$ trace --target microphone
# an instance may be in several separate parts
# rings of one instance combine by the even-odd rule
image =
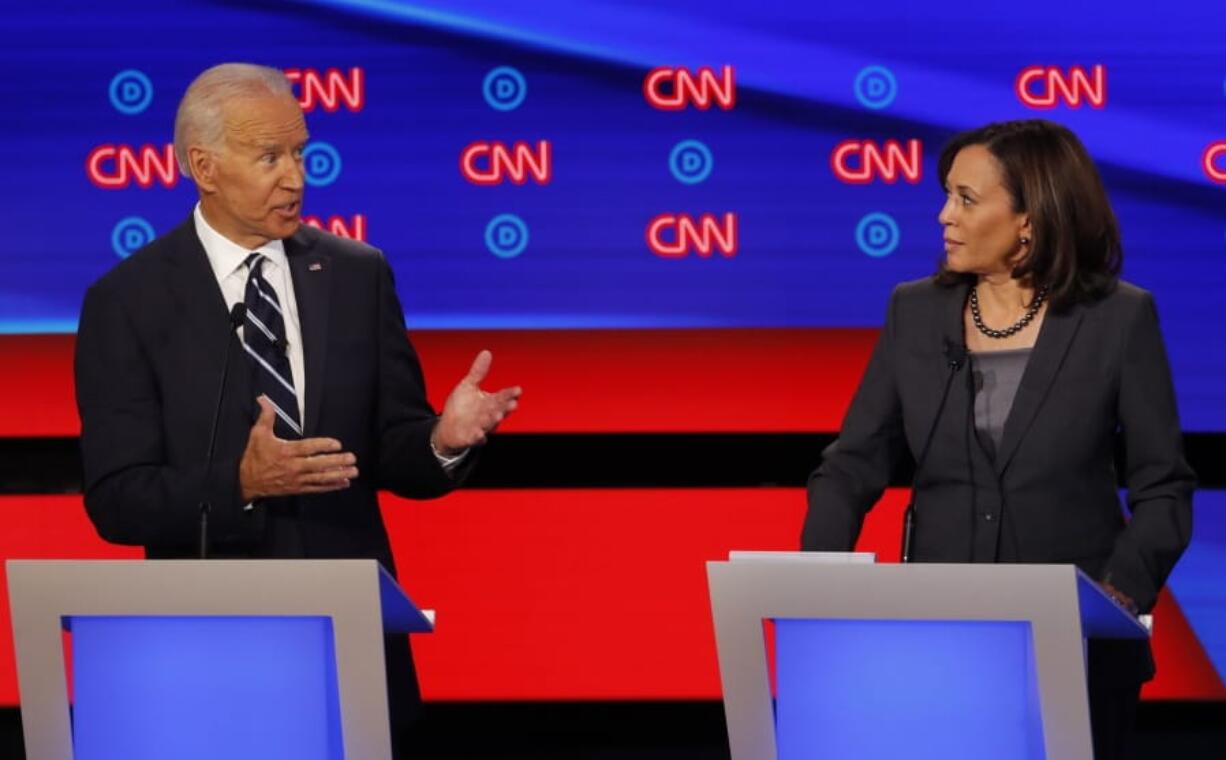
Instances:
[[[207,559],[208,551],[208,515],[212,506],[207,495],[207,490],[213,464],[217,434],[230,361],[230,339],[235,333],[238,327],[244,322],[247,310],[245,303],[240,301],[233,306],[228,315],[229,323],[221,378],[218,387],[214,412],[212,419],[204,474],[201,486],[201,499],[199,503],[200,521],[200,559]]]
[[[968,358],[968,350],[964,343],[955,343],[947,337],[943,339],[944,343],[943,351],[945,355],[948,365],[952,370],[957,371],[965,364]]]
[[[915,487],[928,454],[937,428],[947,401],[954,377],[967,361],[968,350],[963,342],[955,343],[945,337],[943,350],[949,370],[935,417],[930,427],[916,463],[908,505],[904,513],[901,558],[902,563],[909,563],[912,559],[915,517]]]

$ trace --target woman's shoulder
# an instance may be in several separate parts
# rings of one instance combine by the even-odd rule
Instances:
[[[1120,304],[1130,305],[1134,307],[1153,299],[1152,294],[1147,290],[1124,280],[1118,280],[1112,290],[1103,301],[1114,301]]]
[[[932,275],[922,278],[900,283],[894,287],[890,300],[892,309],[896,311],[912,312],[917,309],[921,310],[938,307],[950,301],[965,297],[966,284],[961,283],[945,284]]]
[[[1084,305],[1089,311],[1099,313],[1114,320],[1137,313],[1138,310],[1152,308],[1154,301],[1152,294],[1147,290],[1124,280],[1117,280],[1110,290],[1100,298]]]

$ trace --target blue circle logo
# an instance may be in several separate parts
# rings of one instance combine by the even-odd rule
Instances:
[[[111,237],[111,241],[114,252],[121,258],[125,258],[154,240],[156,234],[152,225],[142,217],[131,216],[120,220],[114,227]]]
[[[900,231],[897,223],[890,215],[879,212],[873,212],[864,216],[857,225],[855,232],[856,243],[863,253],[875,258],[880,258],[890,255],[898,246],[900,242]]]
[[[526,223],[520,218],[513,214],[505,213],[494,217],[488,224],[485,231],[485,242],[488,249],[497,257],[507,259],[514,258],[523,252],[529,243],[529,232]]]
[[[509,66],[500,66],[490,71],[483,80],[483,96],[489,106],[500,111],[510,111],[519,107],[525,99],[527,87],[525,77],[516,69]]]
[[[148,108],[153,98],[153,88],[151,80],[143,72],[133,69],[129,69],[120,72],[114,76],[109,85],[109,97],[113,107],[121,113],[129,115],[139,114]]]
[[[700,183],[707,179],[713,168],[713,157],[709,147],[697,140],[682,140],[671,150],[669,157],[669,168],[674,178],[683,183],[692,185]]]
[[[342,164],[339,152],[331,145],[325,142],[317,141],[308,144],[303,151],[302,157],[305,177],[305,182],[312,187],[322,187],[332,184],[338,177],[341,171]]]
[[[898,88],[897,82],[891,70],[883,66],[874,65],[866,67],[859,72],[855,78],[854,87],[855,96],[860,103],[867,108],[877,110],[885,108],[891,104],[897,96]]]

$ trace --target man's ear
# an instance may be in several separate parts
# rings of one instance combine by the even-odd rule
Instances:
[[[187,150],[188,168],[194,182],[201,192],[211,193],[216,192],[217,154],[198,145],[190,145]]]

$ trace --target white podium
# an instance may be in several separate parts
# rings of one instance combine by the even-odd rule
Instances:
[[[27,756],[41,760],[138,760],[142,758],[261,758],[391,760],[383,633],[432,631],[432,619],[421,613],[374,560],[195,560],[135,561],[8,561],[7,570]],[[70,711],[63,630],[71,630],[73,706]]]
[[[732,760],[798,760],[811,757],[924,758],[988,757],[1003,759],[1092,760],[1084,649],[1086,638],[1146,638],[1149,631],[1073,565],[876,564],[816,561],[814,555],[781,553],[707,565]],[[776,666],[773,695],[763,621],[774,621]]]

